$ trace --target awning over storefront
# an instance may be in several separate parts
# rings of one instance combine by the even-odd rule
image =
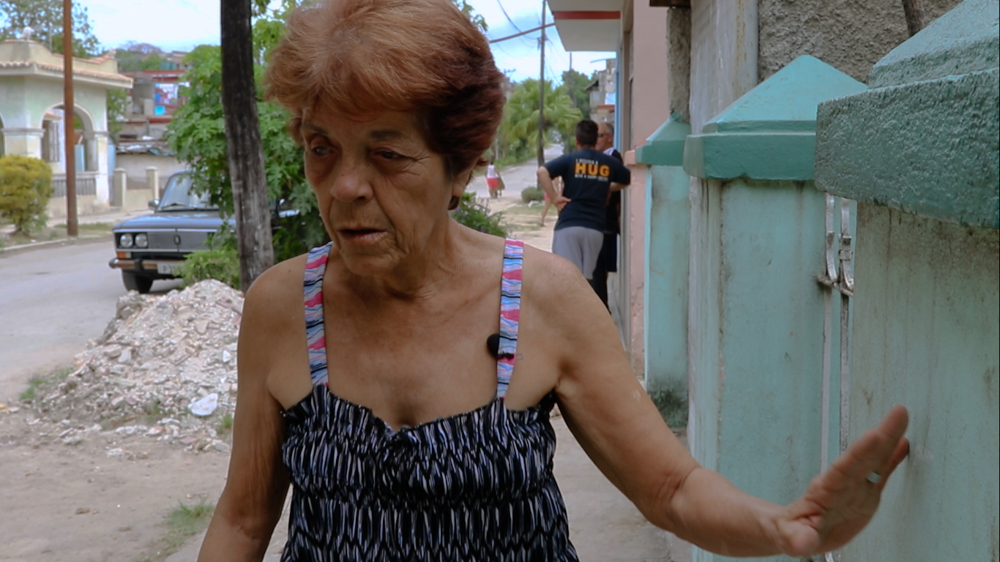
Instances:
[[[552,0],[548,3],[565,51],[617,51],[620,43],[621,27],[621,15],[624,4],[622,0]]]

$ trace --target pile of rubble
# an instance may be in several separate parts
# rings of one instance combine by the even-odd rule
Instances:
[[[181,291],[174,291],[162,296],[144,296],[132,291],[118,300],[116,315],[101,336],[76,358],[77,368],[62,380],[47,386],[44,394],[31,404],[41,419],[66,426],[57,438],[67,445],[77,444],[89,433],[114,432],[119,441],[139,437],[175,442],[194,450],[229,450],[224,438],[231,424],[236,395],[236,347],[244,297],[240,293],[217,281],[202,281]]]

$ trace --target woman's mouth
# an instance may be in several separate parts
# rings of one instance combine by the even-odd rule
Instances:
[[[345,228],[338,231],[344,241],[356,244],[372,243],[378,240],[384,232],[383,230],[368,228]]]

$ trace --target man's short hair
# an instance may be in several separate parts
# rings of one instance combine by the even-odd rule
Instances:
[[[612,122],[603,122],[602,124],[604,125],[606,133],[613,137],[615,132],[614,125]]]
[[[598,127],[597,123],[589,119],[582,119],[576,124],[575,133],[576,142],[582,147],[593,147],[596,145],[598,136]]]

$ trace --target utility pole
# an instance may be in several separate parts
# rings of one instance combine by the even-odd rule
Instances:
[[[911,37],[920,31],[924,27],[923,18],[923,10],[920,0],[902,0],[905,17],[909,33]]]
[[[537,155],[538,165],[541,166],[545,163],[544,156],[544,110],[545,54],[545,44],[546,38],[545,29],[546,9],[545,0],[542,0],[542,21],[540,45],[540,50],[541,54],[540,61],[539,104],[538,139]]]
[[[67,235],[71,237],[78,237],[78,227],[75,172],[75,127],[73,77],[72,61],[73,57],[72,0],[63,0],[63,39],[64,61],[64,105],[65,171],[67,214]]]
[[[253,66],[251,0],[220,0],[221,16],[222,94],[230,178],[234,201],[240,273],[241,290],[246,291],[257,277],[274,264],[274,256],[266,175],[259,124]]]

